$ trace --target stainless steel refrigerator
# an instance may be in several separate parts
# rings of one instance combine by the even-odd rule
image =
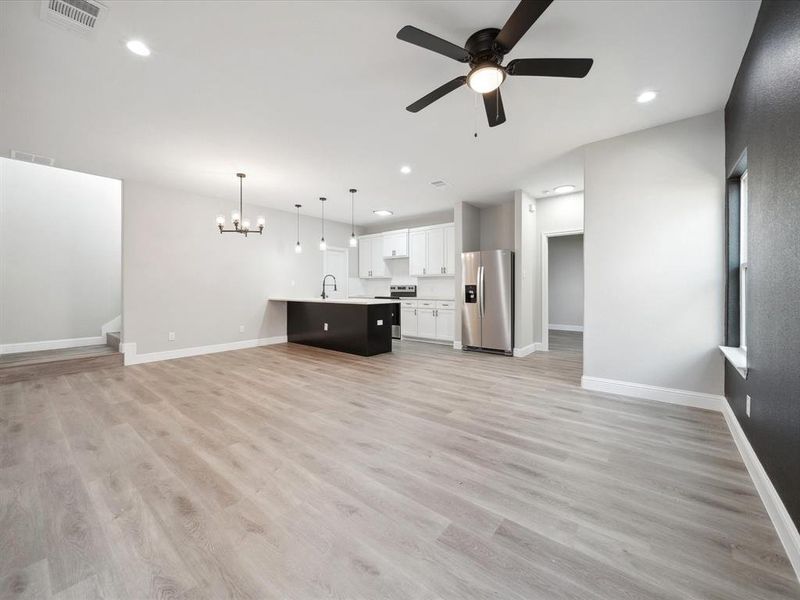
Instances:
[[[501,352],[509,355],[513,353],[514,307],[514,253],[510,250],[492,250],[490,251],[468,252],[462,253],[462,274],[463,280],[462,299],[462,348],[469,350],[479,350]]]

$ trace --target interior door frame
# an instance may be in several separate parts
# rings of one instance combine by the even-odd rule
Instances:
[[[323,278],[328,272],[328,251],[342,252],[344,254],[345,262],[345,268],[346,276],[344,281],[342,282],[337,281],[337,286],[339,289],[343,289],[345,298],[349,297],[349,249],[344,247],[327,246],[323,253],[322,276]]]
[[[545,351],[549,351],[549,241],[551,237],[560,237],[574,235],[584,235],[584,228],[579,229],[547,231],[542,233],[541,250],[541,295],[540,299],[541,311],[542,337],[541,350]],[[585,310],[585,301],[584,303],[584,312]]]

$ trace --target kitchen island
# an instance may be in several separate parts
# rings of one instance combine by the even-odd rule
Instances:
[[[392,306],[400,301],[393,299],[352,298],[345,299],[335,298],[298,298],[278,297],[269,299],[270,302],[285,302],[287,306],[287,337],[289,342],[302,344],[364,356],[371,356],[392,351]]]

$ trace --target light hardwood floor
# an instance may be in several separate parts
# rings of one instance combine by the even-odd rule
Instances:
[[[402,342],[394,353],[364,358],[294,345],[282,345],[0,385],[0,598],[77,598],[475,599],[771,599],[800,597],[800,589],[719,413],[587,392],[579,387],[581,356],[576,334],[560,334],[553,351],[520,359],[463,353],[432,344]]]

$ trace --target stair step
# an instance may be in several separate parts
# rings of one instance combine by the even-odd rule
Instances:
[[[118,352],[120,346],[121,338],[121,332],[107,332],[106,335],[106,344]]]
[[[82,347],[0,355],[0,384],[28,380],[42,377],[68,374],[97,369],[114,367],[123,365],[123,355],[114,349],[106,345],[95,345]]]

